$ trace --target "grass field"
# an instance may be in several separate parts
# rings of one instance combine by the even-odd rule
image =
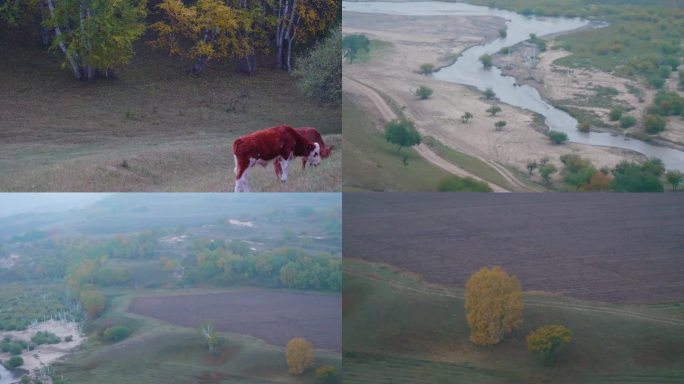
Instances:
[[[175,326],[165,322],[127,312],[127,308],[131,300],[141,295],[153,295],[157,291],[139,291],[132,293],[109,291],[112,298],[109,309],[89,327],[94,330],[105,324],[124,324],[134,331],[126,340],[113,344],[98,342],[93,335],[82,349],[55,367],[55,372],[74,384],[85,383],[119,384],[136,383],[194,383],[203,384],[228,382],[242,384],[291,383],[314,383],[315,379],[312,370],[297,378],[288,374],[283,349],[249,336],[230,333],[220,333],[223,343],[220,354],[216,356],[209,354],[197,329]],[[340,355],[335,353],[317,351],[315,366],[328,365],[340,366]],[[214,293],[218,291],[195,289],[177,293],[182,295]],[[155,294],[169,294],[166,290]]]
[[[386,41],[375,39],[370,39],[369,44],[369,50],[367,51],[363,50],[359,51],[356,57],[357,61],[366,63],[372,60],[382,59],[385,54],[393,47],[392,43]]]
[[[280,124],[317,127],[327,141],[339,148],[341,128],[340,109],[305,100],[290,75],[274,68],[270,57],[259,58],[258,74],[251,77],[235,73],[230,64],[212,65],[199,77],[186,76],[184,64],[150,48],[141,42],[135,46],[136,54],[130,64],[116,71],[117,78],[86,84],[73,80],[69,71],[60,69],[62,56],[49,54],[38,42],[40,38],[24,31],[0,30],[0,101],[0,191],[233,191],[233,164],[231,145],[236,137],[255,130]],[[291,181],[284,185],[277,181],[272,168],[253,170],[249,182],[255,191],[339,191],[341,187],[341,154],[333,152],[333,156],[316,168],[302,172],[293,165]]]
[[[469,330],[465,321],[464,305],[461,288],[446,288],[427,284],[410,273],[382,265],[349,258],[344,263],[343,331],[345,383],[578,383],[677,383],[684,380],[684,309],[680,304],[645,306],[625,306],[574,300],[560,297],[526,294],[523,326],[494,347],[476,347],[468,342]],[[574,332],[572,344],[554,367],[541,367],[526,350],[524,338],[529,331],[543,324],[564,324]]]
[[[343,191],[436,191],[440,180],[450,176],[450,174],[432,165],[411,149],[403,149],[397,153],[397,146],[386,142],[384,137],[365,113],[357,106],[347,98],[343,102],[343,119],[344,132],[343,139],[345,150],[345,166],[343,172],[344,184]],[[406,158],[408,165],[404,165],[403,158]]]

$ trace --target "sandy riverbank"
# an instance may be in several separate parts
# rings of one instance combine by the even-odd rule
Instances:
[[[637,155],[618,150],[571,143],[561,146],[551,145],[536,122],[532,113],[501,104],[502,112],[493,118],[484,111],[497,101],[485,100],[480,92],[469,87],[446,83],[418,74],[418,67],[424,63],[431,63],[438,67],[452,62],[456,56],[469,47],[498,38],[498,32],[505,24],[504,20],[496,17],[430,16],[405,16],[344,12],[343,29],[345,33],[365,33],[369,38],[392,42],[392,47],[383,52],[381,58],[364,63],[344,64],[344,75],[382,92],[404,107],[404,113],[415,121],[422,133],[431,135],[453,148],[491,163],[498,163],[514,167],[524,172],[527,160],[548,157],[559,166],[558,156],[570,153],[578,154],[591,160],[597,167],[612,166],[625,159],[638,159]],[[435,91],[431,100],[420,101],[410,92],[420,85],[427,85]],[[467,111],[473,113],[475,117],[471,123],[463,124],[460,117]],[[495,131],[494,122],[504,119],[508,124],[502,132]]]

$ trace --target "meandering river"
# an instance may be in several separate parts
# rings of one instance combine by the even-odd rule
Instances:
[[[14,377],[12,373],[8,370],[1,364],[0,365],[0,384],[10,384],[16,382],[18,379]]]
[[[577,120],[565,112],[554,107],[544,100],[536,89],[527,85],[516,85],[516,79],[510,76],[504,76],[499,68],[484,69],[478,58],[484,54],[493,54],[505,47],[509,47],[529,39],[531,33],[541,36],[574,30],[588,25],[589,21],[576,18],[546,17],[528,17],[509,11],[461,3],[452,3],[432,1],[410,2],[353,2],[343,1],[343,11],[420,16],[449,15],[474,16],[493,16],[505,18],[507,26],[507,37],[465,50],[455,63],[435,73],[434,77],[443,81],[472,86],[480,90],[491,88],[502,102],[538,113],[544,116],[550,129],[566,133],[572,142],[591,145],[617,148],[635,151],[650,157],[660,158],[668,169],[684,170],[684,151],[657,145],[619,135],[603,132],[582,133],[577,130]]]

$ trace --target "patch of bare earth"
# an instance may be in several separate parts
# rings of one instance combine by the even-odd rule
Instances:
[[[345,79],[350,78],[381,92],[396,102],[406,116],[414,120],[421,133],[431,135],[453,149],[481,159],[490,164],[504,164],[525,172],[528,160],[548,157],[560,168],[559,156],[566,154],[577,154],[589,159],[598,167],[613,166],[624,159],[632,159],[634,155],[617,150],[572,143],[560,146],[552,145],[534,120],[532,113],[490,100],[484,100],[481,92],[469,87],[443,82],[419,74],[418,69],[422,63],[431,63],[439,67],[453,62],[455,56],[472,45],[480,44],[498,38],[498,30],[504,27],[505,20],[494,17],[430,16],[405,16],[344,12],[343,23],[343,33],[363,33],[370,38],[391,42],[393,46],[369,62],[345,63],[343,68]],[[430,100],[418,100],[412,93],[419,85],[427,85],[435,91]],[[485,111],[493,104],[498,104],[503,111],[493,118]],[[466,112],[471,112],[476,117],[468,124],[461,123],[461,116]],[[508,124],[502,132],[495,131],[494,123],[504,119]],[[345,89],[346,97],[359,97],[358,92]]]

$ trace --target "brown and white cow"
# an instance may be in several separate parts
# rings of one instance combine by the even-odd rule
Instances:
[[[323,140],[321,135],[315,128],[309,127],[294,128],[299,134],[313,143],[318,143],[320,146],[320,156],[322,160],[330,156],[331,153],[334,148],[334,146],[327,147]],[[277,178],[280,178],[281,172],[280,159],[276,158],[274,162],[274,166]],[[295,152],[295,157],[302,157],[302,169],[305,169],[307,162],[307,158],[305,153],[299,153]],[[267,164],[261,164],[265,166]]]
[[[258,163],[264,165],[272,160],[279,159],[282,171],[279,178],[283,182],[287,181],[288,162],[294,158],[296,153],[302,153],[308,163],[315,165],[320,164],[320,144],[312,142],[301,135],[293,128],[289,126],[282,125],[274,127],[263,129],[237,139],[233,144],[233,150],[235,165],[234,171],[236,176],[235,187],[235,192],[249,192],[247,177],[249,169]]]

